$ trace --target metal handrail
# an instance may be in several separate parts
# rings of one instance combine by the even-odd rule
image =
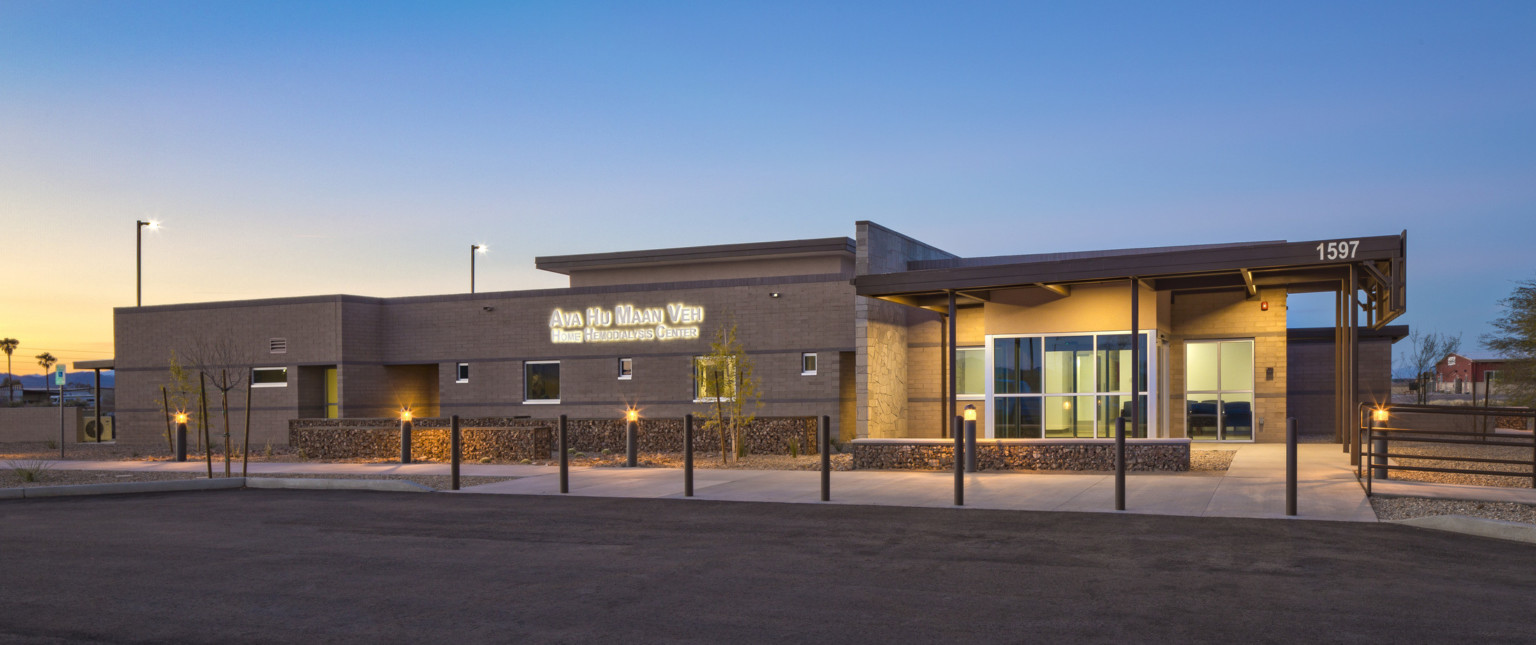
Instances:
[[[1376,428],[1372,412],[1374,408],[1362,402],[1358,410],[1360,422],[1353,439],[1360,448],[1361,459],[1356,464],[1358,476],[1369,498],[1378,469],[1385,478],[1392,470],[1422,472],[1432,472],[1509,477],[1531,477],[1532,487],[1536,489],[1536,434],[1510,433],[1495,435],[1393,427]],[[1455,445],[1475,445],[1532,449],[1531,460],[1520,460],[1485,457],[1461,457],[1392,453],[1390,448],[1391,441]],[[1393,405],[1385,408],[1386,412],[1459,415],[1536,417],[1536,410],[1496,407],[1407,405]],[[1500,465],[1530,465],[1530,472],[1424,466],[1391,465],[1392,458],[1461,463]],[[1448,434],[1466,438],[1447,438]]]

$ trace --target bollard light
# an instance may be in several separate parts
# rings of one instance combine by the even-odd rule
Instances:
[[[976,411],[974,405],[968,405],[963,409],[963,416],[965,421],[976,421]]]
[[[1385,408],[1378,408],[1373,410],[1372,419],[1377,422],[1387,422],[1389,419],[1389,411]]]
[[[178,411],[175,415],[175,422],[179,424],[184,424],[188,422],[188,415],[184,412]]]
[[[404,422],[408,422],[412,421],[412,412],[409,408],[405,408],[400,411],[400,420]]]
[[[638,419],[638,410],[631,408],[626,411],[626,420],[629,422],[636,422]]]

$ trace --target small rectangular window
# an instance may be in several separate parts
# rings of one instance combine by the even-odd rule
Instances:
[[[695,402],[701,403],[735,399],[735,383],[736,371],[733,357],[699,356],[694,359]]]
[[[803,353],[802,358],[801,375],[817,375],[817,353]]]
[[[531,361],[524,364],[524,404],[558,404],[560,400],[560,361]]]
[[[273,368],[254,368],[252,372],[252,387],[287,387],[287,367],[275,367]]]
[[[467,383],[469,380],[469,363],[458,363],[456,370],[456,383]]]
[[[633,373],[633,358],[618,358],[618,374],[617,378],[621,380],[631,380]]]
[[[271,338],[269,341],[269,353],[274,354],[287,354],[287,340],[284,338]]]

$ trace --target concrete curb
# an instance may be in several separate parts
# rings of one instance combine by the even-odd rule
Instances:
[[[436,492],[431,488],[414,482],[402,480],[381,480],[232,477],[228,478],[116,483],[0,489],[0,499],[39,498],[211,490],[222,490],[244,488],[267,489],[334,490],[364,490],[390,492]]]
[[[256,489],[295,489],[318,490],[365,490],[395,492],[435,492],[435,489],[408,480],[371,480],[349,479],[248,477],[245,481],[245,487]]]
[[[1536,544],[1536,525],[1514,522],[1471,517],[1460,515],[1437,515],[1399,520],[1392,520],[1388,522],[1414,527],[1453,532],[1492,538]]]

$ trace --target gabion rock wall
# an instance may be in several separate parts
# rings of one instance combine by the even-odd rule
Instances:
[[[977,470],[1061,470],[1106,471],[1114,469],[1114,445],[1110,443],[1017,443],[979,442],[977,448]],[[855,469],[953,470],[953,444],[930,442],[857,442],[853,444]],[[1190,467],[1189,445],[1185,443],[1127,443],[1127,471],[1188,471]]]

